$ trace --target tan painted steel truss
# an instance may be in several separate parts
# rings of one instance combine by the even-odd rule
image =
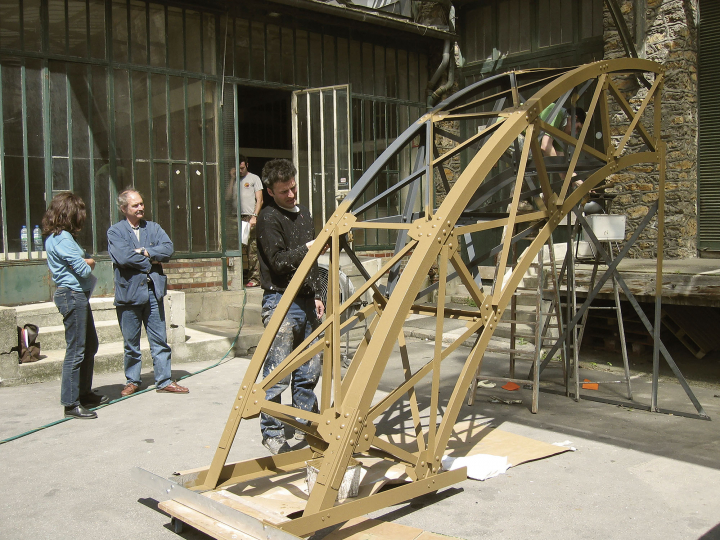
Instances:
[[[490,77],[458,92],[426,114],[392,142],[356,184],[326,224],[300,267],[264,333],[245,375],[211,465],[186,486],[194,490],[214,490],[256,478],[275,475],[302,468],[308,458],[323,458],[317,481],[302,515],[279,527],[299,536],[448,486],[464,479],[464,471],[443,472],[441,459],[469,387],[496,327],[528,267],[564,217],[610,175],[641,165],[658,170],[658,243],[663,243],[665,146],[660,137],[663,68],[654,62],[635,59],[621,59],[585,65],[572,70],[524,70]],[[261,377],[263,362],[297,291],[324,245],[329,245],[330,259],[327,314],[321,326],[266,377]],[[225,463],[242,419],[256,418],[263,411],[306,433],[309,448],[233,464]],[[351,456],[369,452],[404,464],[410,481],[407,485],[335,506],[337,492]],[[323,365],[318,414],[264,400],[265,391],[318,353],[323,353]],[[451,345],[436,339],[431,361],[419,367],[411,366],[402,326],[411,312],[436,316],[436,336],[441,336],[446,318],[465,321],[465,332]],[[396,254],[374,275],[368,275],[351,247],[352,235],[377,229],[397,232]],[[376,422],[397,401],[406,400],[416,429],[412,450],[377,437]],[[587,104],[587,120],[579,133],[567,134],[539,118],[548,105],[564,106],[573,116],[577,100]],[[366,278],[351,297],[341,301],[338,282],[340,254],[346,252]],[[465,357],[450,396],[440,397],[441,367],[450,356],[461,354],[460,345],[469,339],[474,343]],[[392,353],[398,347],[406,380],[378,401],[373,401]],[[370,323],[346,371],[341,364],[341,334],[363,319]],[[478,307],[446,309],[446,282],[458,277]],[[655,81],[642,99],[628,101],[622,88],[623,81],[634,80],[638,73]],[[415,301],[429,292],[422,284],[434,262],[438,265],[437,302],[432,306]],[[497,272],[493,285],[484,287],[476,272],[479,263],[497,256]],[[541,135],[547,134],[566,146],[564,157],[542,158]],[[515,231],[518,224],[523,232],[501,238],[497,248],[479,255],[480,237],[493,232],[493,247],[503,231]],[[506,271],[511,244],[524,239],[529,245],[511,273]],[[416,388],[429,377],[431,390],[429,409],[423,417]],[[378,178],[400,168],[396,163],[415,163],[394,183],[377,184]],[[375,210],[391,196],[399,199],[397,216],[384,216]],[[369,291],[373,300],[346,320],[340,317]],[[446,195],[437,208],[434,203],[435,179],[445,185]],[[446,169],[453,158],[462,171],[451,186]],[[454,141],[454,147],[442,154],[437,144],[438,136]],[[534,205],[530,212],[518,213],[518,205],[524,201]],[[626,120],[623,127],[611,121],[611,114]],[[570,180],[583,179],[582,185],[573,191]],[[658,278],[661,274],[662,252],[659,248]],[[595,131],[603,132],[601,140],[593,140]]]

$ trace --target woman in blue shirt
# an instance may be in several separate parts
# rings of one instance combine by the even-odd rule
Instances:
[[[42,220],[43,233],[48,236],[45,242],[48,266],[57,288],[54,294],[54,301],[63,319],[65,328],[66,348],[61,381],[61,402],[65,408],[65,417],[84,419],[97,418],[97,413],[88,409],[109,402],[109,398],[91,392],[95,354],[98,349],[98,339],[89,302],[92,285],[91,273],[96,263],[77,243],[75,237],[82,228],[86,218],[85,205],[81,198],[70,192],[61,192],[53,198]]]

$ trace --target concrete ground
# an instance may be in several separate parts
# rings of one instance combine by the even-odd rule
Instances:
[[[578,450],[519,466],[500,476],[483,482],[468,480],[445,491],[377,512],[371,516],[465,539],[606,539],[610,538],[677,539],[720,538],[720,458],[720,391],[712,386],[692,388],[712,421],[649,412],[584,400],[576,402],[562,395],[541,393],[539,414],[529,413],[529,390],[480,389],[475,405],[463,407],[459,417],[489,421],[501,429],[550,443],[569,441]],[[59,539],[174,538],[169,517],[159,511],[145,488],[130,480],[130,470],[137,466],[166,477],[176,471],[209,465],[248,362],[245,358],[232,358],[182,381],[190,390],[190,395],[143,393],[99,409],[97,421],[70,420],[0,445],[0,466],[4,488],[0,497],[0,539]],[[0,439],[11,437],[61,418],[58,380],[26,386],[0,388]],[[242,423],[229,459],[236,460],[264,455],[257,419]],[[679,385],[664,377],[659,396],[664,408],[690,413],[695,411]],[[98,391],[117,399],[124,382],[123,373],[104,373],[95,376],[94,385]],[[446,400],[468,349],[463,348],[444,363],[442,395]],[[407,343],[414,366],[427,361],[432,353],[431,341],[413,338]],[[386,392],[395,387],[402,376],[397,353],[390,359],[380,390]],[[637,401],[649,401],[649,378],[634,372],[633,385]],[[488,355],[483,368],[488,374],[503,375],[507,362]],[[172,374],[176,379],[214,363],[181,364]],[[524,399],[522,405],[493,404],[487,401],[490,396]],[[586,371],[581,375],[594,379],[617,376],[612,371]],[[620,399],[621,387],[614,385],[595,393]],[[558,368],[547,370],[548,387],[557,388]],[[209,537],[187,528],[181,537],[201,540]],[[423,406],[429,405],[428,386],[419,388]],[[392,420],[384,420],[378,431],[391,430]],[[396,408],[394,418],[403,418],[406,412]]]

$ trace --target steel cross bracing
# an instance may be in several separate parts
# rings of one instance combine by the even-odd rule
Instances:
[[[322,458],[318,478],[302,515],[280,525],[283,530],[299,536],[450,485],[465,479],[465,471],[442,471],[441,460],[468,389],[493,334],[525,272],[561,221],[606,177],[642,163],[660,168],[659,198],[656,207],[662,225],[664,202],[664,147],[660,137],[660,96],[664,68],[647,60],[619,59],[588,64],[575,69],[531,69],[493,76],[461,90],[421,117],[393,142],[357,182],[323,228],[294,277],[268,325],[244,377],[211,465],[196,472],[184,485],[195,490],[214,490],[260,477],[276,475],[303,468],[307,459]],[[320,327],[266,377],[261,377],[263,362],[296,293],[326,244],[330,255],[327,313]],[[306,433],[309,448],[232,464],[225,463],[241,421],[256,417],[263,411]],[[351,456],[370,453],[405,465],[408,484],[336,506],[337,492]],[[264,400],[265,391],[319,352],[324,355],[319,412],[306,411]],[[367,272],[352,248],[352,235],[374,229],[398,231],[395,253],[374,276]],[[411,312],[436,316],[436,338],[430,360],[423,363],[409,356],[402,325]],[[587,102],[588,119],[580,132],[569,135],[540,118],[541,111],[555,102],[554,114],[564,106],[574,118],[577,100]],[[345,251],[365,280],[350,297],[341,301],[338,281],[340,252]],[[399,348],[405,381],[378,399],[376,394],[393,351]],[[655,81],[639,105],[627,101],[618,81],[637,74],[647,75]],[[341,335],[363,319],[369,323],[346,371],[342,366]],[[457,277],[467,289],[477,307],[446,309],[447,282]],[[413,444],[400,446],[379,435],[406,432],[401,420],[393,427],[389,408],[404,403],[414,426],[404,438]],[[377,189],[376,178],[399,159],[415,165],[386,189]],[[465,332],[453,343],[444,345],[440,337],[447,318],[465,321]],[[367,213],[390,196],[398,200],[398,215],[366,220]],[[564,156],[544,159],[539,140],[545,132],[565,146]],[[478,264],[496,256],[497,272],[493,285],[483,287],[478,276]],[[627,118],[621,136],[610,137],[610,111]],[[368,292],[373,301],[345,320],[340,317]],[[514,267],[507,262],[513,243],[529,243]],[[433,263],[438,264],[439,282],[428,289],[422,285]],[[436,289],[437,301],[433,306],[416,301]],[[443,153],[437,144],[438,136],[452,140],[454,146]],[[442,374],[453,383],[453,392],[439,392]],[[451,163],[459,167],[452,184],[444,169]],[[436,182],[447,191],[440,204],[435,204]],[[416,390],[422,382],[432,389],[427,400]],[[518,214],[518,203],[531,202],[533,210]],[[588,136],[591,127],[603,133],[600,142]],[[494,249],[499,230],[511,231]],[[572,191],[571,179],[584,179],[584,183]],[[662,226],[658,227],[659,246],[663,244]],[[468,340],[473,347],[459,349]]]

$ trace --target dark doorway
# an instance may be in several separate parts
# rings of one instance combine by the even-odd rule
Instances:
[[[291,92],[284,90],[244,86],[237,85],[238,141],[239,152],[247,157],[249,162],[248,171],[260,176],[264,165],[273,158],[284,158],[292,160],[291,107]],[[269,200],[266,193],[263,200]]]

